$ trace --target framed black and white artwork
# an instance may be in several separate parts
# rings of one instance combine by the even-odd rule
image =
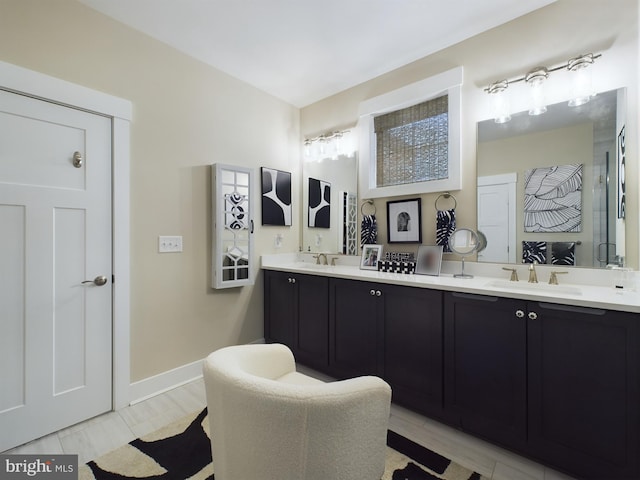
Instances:
[[[582,228],[582,186],[583,164],[570,164],[566,165],[537,168],[525,171],[524,181],[525,185],[524,194],[524,232],[547,232],[580,232]]]
[[[388,243],[422,243],[421,226],[421,198],[416,199],[387,202],[387,229]]]
[[[625,189],[626,191],[625,178],[626,157],[625,140],[625,128],[624,125],[618,135],[617,164],[618,162],[617,177],[617,200],[618,206],[617,213],[617,217],[621,219],[625,219],[626,205],[626,196]]]
[[[308,184],[308,226],[318,228],[330,228],[330,214],[331,192],[331,184],[325,181],[316,179],[309,177]]]
[[[262,185],[262,225],[291,226],[292,220],[291,185],[291,173],[269,168],[261,167]]]

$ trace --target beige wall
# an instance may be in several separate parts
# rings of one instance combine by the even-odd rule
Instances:
[[[301,133],[306,136],[330,130],[336,126],[356,124],[359,103],[458,66],[464,66],[464,84],[462,90],[462,190],[453,192],[457,199],[457,226],[476,227],[476,123],[490,116],[487,94],[482,91],[489,83],[505,78],[516,78],[538,65],[556,66],[577,55],[591,52],[604,54],[594,65],[594,86],[599,92],[622,87],[628,87],[627,146],[627,183],[630,202],[628,206],[626,255],[632,267],[638,267],[638,88],[638,2],[634,0],[559,0],[551,5],[372,80],[309,106],[301,110]],[[423,243],[435,243],[435,202],[437,194],[422,195]],[[386,239],[386,199],[376,199],[375,203],[379,222],[379,242],[384,243]],[[395,250],[409,251],[418,247],[404,246],[398,248],[394,245]],[[561,76],[559,72],[550,77],[549,85]]]
[[[220,162],[253,167],[258,175],[260,165],[293,172],[294,194],[298,196],[299,110],[126,27],[72,0],[0,0],[0,60],[43,73],[129,100],[133,105],[131,139],[131,380],[136,381],[201,359],[214,349],[230,344],[250,342],[263,337],[263,299],[261,274],[255,286],[218,291],[210,289],[210,262],[211,220],[209,163]],[[284,235],[282,251],[294,251],[298,248],[299,226],[260,228],[260,203],[256,201],[256,254],[272,253],[276,232]],[[157,254],[157,235],[183,235],[184,252],[180,254]],[[300,215],[295,205],[293,215]]]

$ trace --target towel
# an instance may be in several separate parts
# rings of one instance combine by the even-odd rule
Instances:
[[[575,266],[575,242],[553,242],[551,247],[552,252],[551,263],[555,265],[568,265]]]
[[[450,210],[437,210],[436,225],[436,245],[440,245],[443,246],[443,252],[451,252],[449,245],[449,238],[456,229],[455,208]]]
[[[363,215],[361,226],[361,246],[368,244],[377,244],[377,226],[376,219],[375,215]]]
[[[522,263],[532,263],[536,262],[540,264],[545,264],[547,260],[547,243],[543,241],[522,241]]]

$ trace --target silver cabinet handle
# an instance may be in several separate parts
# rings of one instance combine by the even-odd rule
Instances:
[[[107,277],[102,275],[101,275],[92,280],[86,280],[80,283],[85,284],[93,283],[97,286],[102,286],[106,284],[107,282]]]
[[[370,295],[373,296],[375,296],[376,293],[375,290],[371,289],[370,291]]]
[[[288,280],[288,282],[294,284],[292,283],[296,283],[296,279],[294,278],[289,277]]]
[[[380,297],[382,293],[381,292],[380,290],[377,290],[375,294],[376,294],[376,296]]]
[[[515,313],[516,317],[519,318],[523,318],[525,315],[524,311],[520,310],[517,310]]]
[[[73,157],[73,164],[75,168],[81,168],[83,164],[83,157],[80,151],[75,151]]]
[[[536,320],[538,317],[536,312],[529,312],[528,314],[528,318],[531,320]]]

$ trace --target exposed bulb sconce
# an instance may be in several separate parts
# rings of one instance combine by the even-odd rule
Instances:
[[[351,133],[351,130],[347,130],[335,131],[317,136],[317,137],[305,139],[303,143],[305,161],[321,161],[328,158],[335,160],[340,156],[351,156],[355,154],[355,149],[345,136]]]
[[[510,80],[502,80],[491,84],[485,90],[490,96],[492,115],[496,123],[504,123],[510,120],[509,102],[507,96],[507,88],[512,84],[524,81],[529,86],[529,115],[539,115],[545,113],[547,109],[545,99],[544,89],[550,73],[560,70],[566,69],[570,72],[572,81],[571,90],[571,98],[568,102],[569,106],[578,106],[587,103],[593,95],[591,73],[590,67],[601,54],[595,55],[590,53],[570,59],[567,63],[551,68],[547,68],[543,66],[536,67],[523,76]]]
[[[600,56],[595,57],[591,54],[583,55],[569,60],[567,68],[571,73],[573,80],[573,87],[574,97],[568,102],[569,106],[579,106],[589,102],[591,97],[593,96],[592,83],[592,70],[588,67],[594,63],[594,59]]]
[[[541,115],[547,111],[544,95],[544,84],[549,75],[547,68],[543,67],[537,67],[525,75],[525,81],[530,87],[530,102],[529,115]]]
[[[506,123],[511,119],[508,100],[506,92],[508,85],[507,79],[497,82],[490,85],[487,90],[490,95],[491,108],[492,110],[494,119],[496,123]]]

